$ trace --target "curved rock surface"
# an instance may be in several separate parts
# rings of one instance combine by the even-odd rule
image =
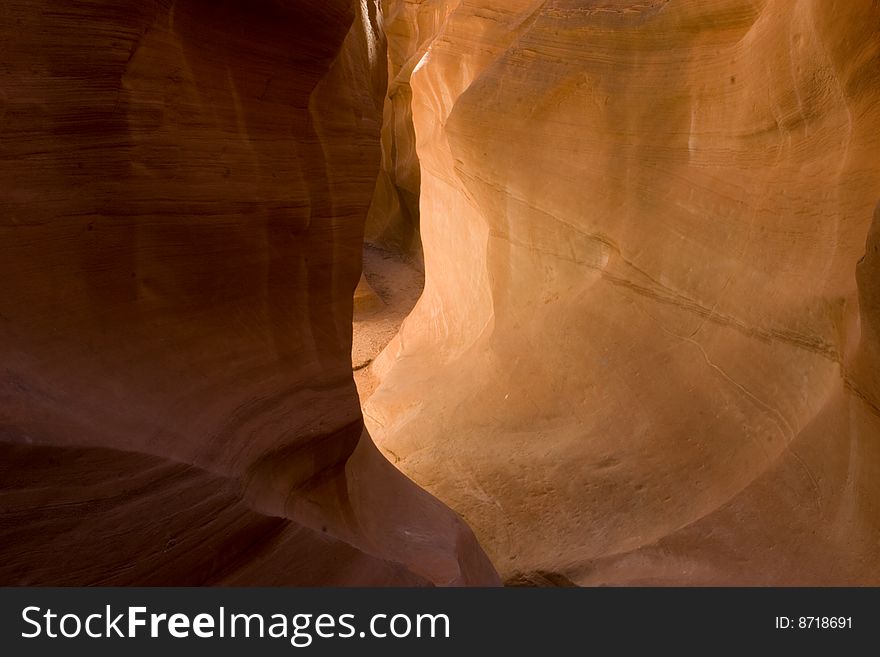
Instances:
[[[444,0],[426,0],[422,2],[403,2],[396,0],[382,0],[382,22],[388,45],[388,83],[384,106],[381,136],[382,158],[373,201],[367,217],[366,237],[369,242],[412,256],[421,257],[419,223],[420,164],[418,159],[412,113],[412,90],[410,84],[412,73],[452,8],[452,4]]]
[[[401,475],[377,452],[363,427],[351,370],[352,294],[359,279],[363,228],[379,162],[380,111],[385,90],[385,51],[376,2],[275,0],[11,1],[0,6],[0,462],[0,584],[493,584],[498,577],[466,526],[450,511]]]
[[[448,0],[443,3],[391,0],[388,4],[414,18],[424,6],[444,17],[411,73],[412,111],[421,170],[421,225],[426,273],[425,293],[398,335],[373,367],[384,380],[367,405],[368,425],[380,446],[403,471],[465,516],[504,577],[516,582],[573,582],[579,584],[880,584],[880,337],[878,329],[877,223],[866,241],[880,187],[880,5],[869,0],[830,3],[823,0]]]

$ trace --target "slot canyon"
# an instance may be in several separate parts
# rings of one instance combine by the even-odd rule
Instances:
[[[511,586],[880,585],[880,2],[862,0],[8,0],[0,9],[0,585]]]

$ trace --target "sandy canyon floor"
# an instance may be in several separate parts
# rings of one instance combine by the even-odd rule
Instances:
[[[393,338],[421,295],[424,285],[424,273],[412,258],[386,250],[374,245],[366,244],[364,249],[363,276],[356,292],[353,328],[352,365],[355,380],[362,405],[371,397],[379,382],[373,370],[373,362]]]

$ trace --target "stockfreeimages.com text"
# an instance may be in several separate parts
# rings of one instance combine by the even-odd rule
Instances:
[[[48,637],[53,638],[149,638],[169,637],[180,639],[195,637],[204,639],[221,638],[269,638],[288,639],[293,647],[309,647],[315,639],[386,638],[450,638],[450,618],[445,614],[373,614],[360,630],[355,614],[260,614],[230,613],[222,606],[214,613],[200,613],[193,615],[182,613],[151,613],[146,607],[134,606],[115,611],[108,604],[101,612],[84,615],[58,612],[34,606],[24,608],[21,615],[26,627],[20,635],[24,638]]]

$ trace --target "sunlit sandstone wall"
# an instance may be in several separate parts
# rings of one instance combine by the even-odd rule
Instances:
[[[384,105],[381,139],[382,158],[373,201],[368,214],[366,226],[366,239],[385,248],[420,259],[419,211],[420,171],[412,115],[412,92],[410,81],[413,71],[451,10],[451,4],[443,0],[426,0],[422,2],[402,2],[398,0],[382,0],[383,30],[387,38],[388,85]]]
[[[363,428],[351,371],[351,297],[360,272],[363,225],[377,174],[386,55],[376,2],[265,0],[12,0],[0,8],[0,584],[491,584],[498,579],[470,532],[455,515],[401,476],[379,455]]]
[[[869,0],[647,0],[446,0],[441,13],[447,15],[412,72],[412,108],[421,173],[421,223],[426,271],[426,293],[374,368],[385,380],[367,405],[368,425],[382,448],[404,472],[464,515],[506,579],[521,582],[716,584],[880,584],[880,381],[878,377],[877,224],[865,244],[880,189],[880,5]],[[396,0],[389,4],[414,16],[419,2]]]

